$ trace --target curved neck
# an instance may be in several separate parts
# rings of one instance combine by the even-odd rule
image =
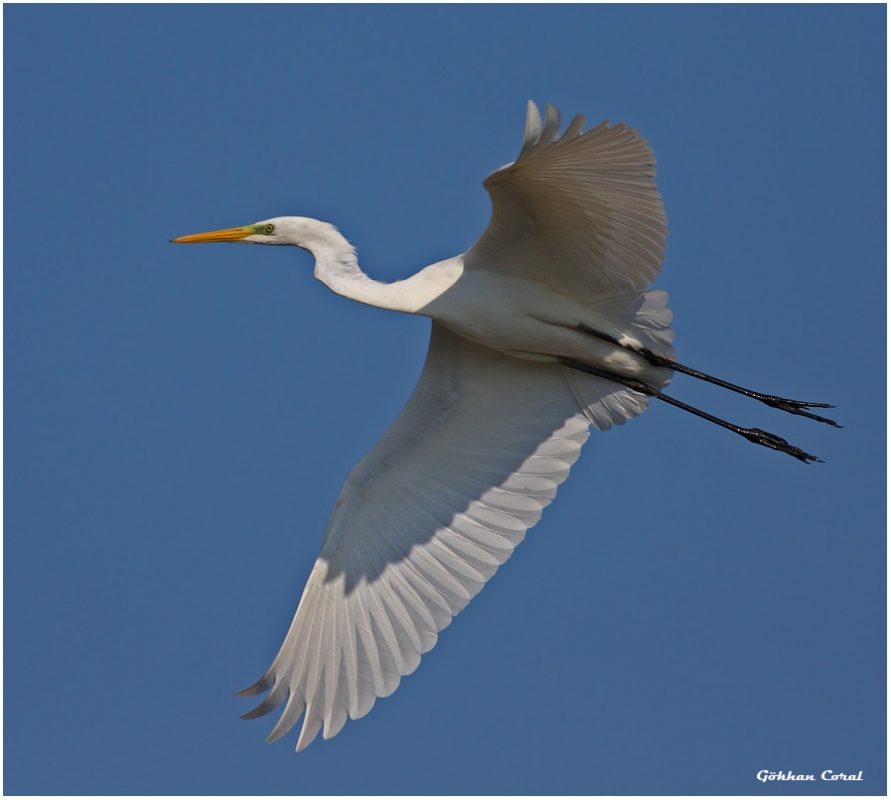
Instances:
[[[326,223],[318,223],[311,235],[304,237],[300,245],[315,257],[314,276],[335,293],[361,303],[381,308],[408,313],[416,313],[442,292],[443,288],[431,286],[429,280],[424,279],[424,271],[408,279],[388,284],[371,279],[359,267],[356,250],[334,226]]]
[[[359,267],[356,250],[335,227],[324,224],[319,227],[310,241],[306,241],[301,245],[315,257],[314,276],[334,292],[350,299],[370,305],[389,307],[386,303],[388,285],[370,279]]]

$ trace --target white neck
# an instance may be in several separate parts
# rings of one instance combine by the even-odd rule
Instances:
[[[318,222],[301,237],[300,246],[310,252],[315,258],[314,276],[334,292],[355,301],[380,308],[416,314],[448,288],[461,273],[445,276],[438,265],[433,265],[408,279],[388,284],[373,280],[362,271],[358,264],[356,250],[334,226],[327,223]]]
[[[326,223],[320,223],[311,239],[300,244],[315,257],[314,276],[337,294],[365,304],[389,308],[390,286],[371,279],[359,268],[356,250],[335,227]]]

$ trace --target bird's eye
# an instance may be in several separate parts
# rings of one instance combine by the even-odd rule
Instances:
[[[271,223],[270,223],[265,226],[265,231],[268,235],[269,234],[273,233],[275,229],[275,225]]]

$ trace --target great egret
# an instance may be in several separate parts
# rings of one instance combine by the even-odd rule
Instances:
[[[355,250],[333,225],[304,217],[279,217],[243,227],[181,237],[174,243],[237,242],[301,247],[315,256],[315,277],[339,295],[376,307],[431,317],[432,329],[428,355],[417,387],[394,425],[350,474],[333,509],[322,548],[281,649],[266,674],[242,695],[269,694],[246,719],[269,713],[287,698],[287,704],[268,741],[281,737],[306,712],[296,749],[306,748],[324,725],[324,739],[338,734],[347,719],[365,716],[378,698],[390,695],[436,642],[437,636],[505,561],[552,500],[589,435],[590,424],[602,431],[644,412],[650,395],[805,462],[820,460],[770,433],[738,427],[662,394],[675,370],[712,382],[789,412],[835,425],[807,409],[830,407],[751,392],[675,362],[666,292],[645,290],[662,266],[667,224],[655,182],[652,151],[634,129],[605,122],[584,133],[584,117],[576,116],[561,137],[559,112],[549,104],[544,121],[530,100],[521,155],[484,180],[493,204],[492,220],[481,238],[464,254],[429,266],[410,278],[389,285],[372,280],[359,269]]]

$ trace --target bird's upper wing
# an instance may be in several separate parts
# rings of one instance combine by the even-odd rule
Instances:
[[[619,422],[644,410],[646,399],[614,384],[593,379],[589,392],[568,377],[570,371],[558,365],[518,360],[467,341],[434,322],[427,360],[418,385],[402,413],[381,440],[351,472],[336,503],[322,547],[281,650],[263,679],[242,694],[272,691],[248,717],[264,715],[288,698],[287,706],[269,738],[279,738],[306,712],[297,750],[309,744],[323,725],[325,739],[337,734],[346,720],[366,715],[378,697],[388,696],[434,645],[438,634],[484,585],[538,520],[577,458],[589,432],[589,402],[602,406],[596,414]]]
[[[541,281],[555,291],[580,302],[591,302],[609,295],[641,290],[653,281],[661,267],[668,230],[660,196],[656,188],[653,152],[636,131],[620,123],[610,128],[607,121],[584,133],[584,118],[576,115],[561,138],[559,111],[548,105],[543,125],[537,107],[530,100],[523,147],[517,160],[489,175],[483,184],[490,194],[493,208],[491,220],[484,234],[464,256],[467,267],[486,269],[510,276]]]

